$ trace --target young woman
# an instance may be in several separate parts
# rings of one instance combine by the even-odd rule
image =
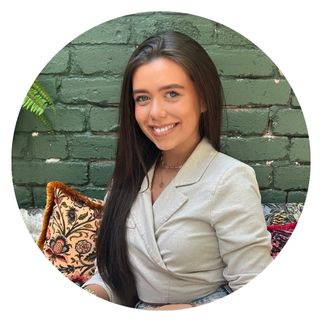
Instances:
[[[145,41],[134,51],[125,70],[120,103],[120,130],[114,172],[110,186],[97,243],[97,273],[83,286],[89,291],[110,301],[132,307],[147,309],[178,309],[209,302],[224,296],[246,284],[266,267],[272,260],[270,253],[271,245],[261,206],[260,195],[253,168],[220,152],[220,133],[223,92],[215,65],[201,46],[188,36],[175,32],[168,32],[151,37]]]

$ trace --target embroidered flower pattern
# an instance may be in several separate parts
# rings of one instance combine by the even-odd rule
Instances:
[[[75,247],[76,251],[80,254],[85,254],[89,252],[90,252],[91,248],[92,248],[92,244],[85,240],[81,240],[77,242]]]
[[[64,253],[67,253],[69,249],[69,247],[66,242],[66,240],[63,236],[59,235],[56,238],[50,239],[48,248],[45,251],[49,257],[50,260],[55,261],[56,259],[61,260],[65,262],[67,262]]]
[[[76,219],[76,212],[75,208],[71,207],[68,211],[67,213],[68,221],[69,224],[73,223]]]
[[[43,249],[44,253],[53,264],[66,276],[71,280],[80,286],[89,279],[95,270],[94,266],[96,255],[96,248],[95,243],[97,230],[100,224],[101,216],[100,207],[96,208],[86,205],[86,203],[71,196],[60,189],[56,189],[54,193],[54,204],[47,230],[46,239]],[[102,201],[98,200],[94,200],[97,204],[101,205]]]
[[[75,273],[70,276],[70,280],[79,286],[82,286],[87,280],[86,276],[80,274],[79,270],[78,272]]]

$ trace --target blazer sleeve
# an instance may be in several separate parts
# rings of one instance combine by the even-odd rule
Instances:
[[[254,170],[248,165],[242,163],[233,166],[224,173],[213,195],[213,206],[211,212],[211,223],[215,230],[218,240],[220,254],[225,265],[223,274],[232,290],[235,290],[246,284],[263,270],[272,260],[270,253],[271,249],[271,237],[269,232],[268,232],[261,204],[261,198]]]

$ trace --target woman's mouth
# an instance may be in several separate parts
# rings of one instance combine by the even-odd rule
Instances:
[[[153,126],[149,127],[151,128],[154,135],[159,136],[167,135],[169,133],[175,128],[178,123],[173,123],[161,127],[159,126]]]

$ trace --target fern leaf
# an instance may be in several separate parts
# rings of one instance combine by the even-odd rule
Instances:
[[[53,126],[48,119],[44,114],[46,108],[51,107],[53,111],[55,111],[54,104],[52,100],[40,83],[36,80],[32,85],[29,90],[22,104],[22,108],[26,109],[35,115],[50,131],[50,132],[54,132]]]
[[[35,81],[32,85],[27,94],[26,97],[23,102],[22,107],[28,110],[37,115],[40,115],[44,113],[45,109],[49,106],[53,106],[53,102],[49,95],[46,92],[42,87],[38,81]]]
[[[44,108],[40,105],[36,103],[34,99],[27,96],[24,101],[22,106],[26,109],[37,115],[41,115],[44,111]]]
[[[42,98],[44,100],[49,104],[47,105],[53,105],[53,102],[51,98],[47,93],[42,87],[39,82],[39,81],[36,80],[34,83],[34,89]]]

